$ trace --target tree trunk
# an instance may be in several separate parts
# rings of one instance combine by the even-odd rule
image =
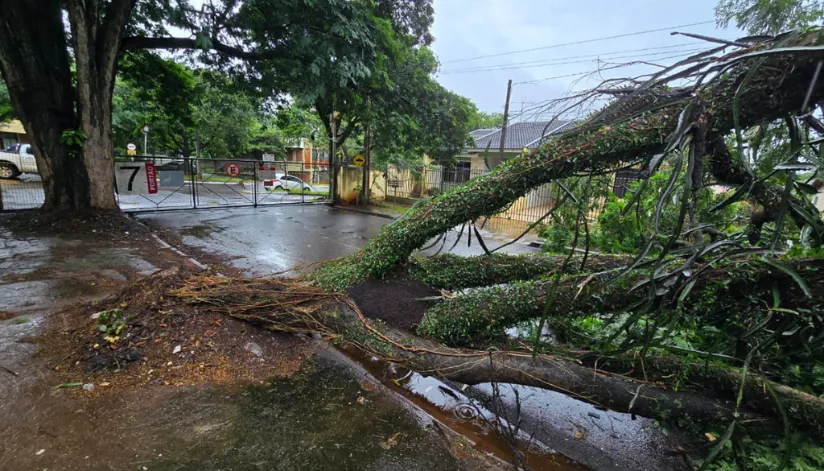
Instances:
[[[418,372],[448,379],[471,385],[490,382],[511,383],[558,391],[601,407],[664,420],[688,419],[721,423],[728,422],[735,417],[735,387],[726,388],[720,396],[710,389],[695,391],[674,391],[650,382],[643,382],[588,367],[579,362],[555,356],[493,350],[483,351],[446,348],[434,342],[388,328],[371,325],[350,301],[337,294],[325,292],[301,279],[229,279],[206,276],[187,279],[181,288],[165,293],[205,310],[222,313],[275,331],[290,332],[315,332],[354,346],[371,355],[406,366]],[[787,401],[787,413],[797,426],[802,426],[818,436],[824,435],[824,428],[817,418],[824,417],[824,400],[780,386],[779,396]],[[737,416],[739,420],[778,425],[781,413],[765,392],[757,390],[764,385],[754,378],[747,391],[753,400],[746,398]],[[732,373],[720,379],[727,382],[736,379]]]
[[[682,99],[630,119],[554,139],[528,155],[508,160],[491,172],[434,199],[417,205],[399,220],[388,226],[363,249],[344,262],[334,262],[321,268],[328,273],[319,273],[317,280],[334,288],[351,285],[370,277],[383,277],[429,240],[463,223],[499,212],[535,187],[577,173],[602,171],[628,163],[646,161],[665,147],[666,140],[674,133],[686,102]],[[744,80],[749,80],[740,95],[739,126],[745,127],[767,120],[773,120],[798,109],[802,104],[821,53],[815,52],[802,57],[790,55],[776,55],[766,58],[751,78],[747,74],[754,65],[752,60],[742,62],[701,93],[701,104],[706,108],[707,129],[722,135],[734,127],[733,98]],[[824,96],[822,87],[813,87],[813,103]]]
[[[45,198],[43,210],[82,210],[90,207],[90,184],[88,174],[81,161],[72,157],[61,141],[63,131],[74,129],[78,126],[74,108],[74,99],[60,0],[8,0],[0,4],[0,64],[15,110],[31,140],[39,172],[43,183]]]
[[[115,0],[108,4],[104,16],[102,10],[106,4],[96,1],[68,0],[67,4],[74,42],[77,77],[77,107],[80,129],[86,134],[86,140],[82,149],[82,158],[89,176],[89,192],[90,206],[95,209],[118,210],[114,195],[113,139],[111,122],[113,94],[117,59],[121,42],[121,33],[133,9],[134,0]]]
[[[505,338],[505,329],[521,322],[540,317],[546,312],[549,317],[562,320],[599,313],[603,315],[624,312],[650,296],[645,286],[629,291],[637,282],[646,279],[647,275],[629,275],[620,280],[611,280],[613,275],[582,275],[569,277],[554,285],[552,281],[525,281],[475,290],[438,303],[427,311],[418,328],[419,334],[435,338],[450,346],[479,347]],[[721,263],[701,276],[692,289],[693,296],[686,299],[679,306],[687,312],[703,300],[694,294],[715,283],[723,283],[723,287],[714,288],[714,295],[719,298],[714,311],[696,313],[706,324],[724,323],[731,312],[761,312],[772,300],[774,282],[778,285],[784,309],[813,308],[823,299],[820,290],[812,289],[812,298],[807,298],[789,274],[765,264],[750,260]],[[821,273],[824,269],[824,258],[796,260],[786,264],[810,285],[816,287],[824,285]],[[452,285],[461,284],[460,279],[477,280],[477,272],[494,272],[484,265],[493,262],[470,261],[444,268],[444,263],[431,265],[441,271],[453,270],[462,274]],[[438,274],[423,276],[419,269],[411,271],[417,279],[438,279]],[[546,300],[551,296],[554,301],[547,311]],[[549,266],[552,261],[531,262],[532,266],[545,263]],[[777,323],[784,316],[778,313],[773,320]],[[794,337],[786,337],[787,341],[799,340]],[[694,266],[692,271],[696,272],[702,267]],[[822,328],[816,327],[812,332],[820,332]],[[502,270],[507,268],[505,257]],[[502,283],[502,276],[494,279]]]

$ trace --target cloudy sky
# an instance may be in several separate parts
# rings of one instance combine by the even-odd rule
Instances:
[[[513,79],[511,114],[526,120],[536,119],[531,110],[537,102],[560,97],[572,89],[595,85],[595,78],[581,80],[580,74],[598,69],[597,58],[615,63],[642,60],[669,64],[699,50],[708,48],[708,43],[681,36],[672,36],[670,30],[550,48],[559,44],[584,41],[697,23],[705,23],[676,29],[681,31],[731,39],[744,35],[736,29],[717,29],[714,22],[714,7],[717,0],[696,0],[687,3],[668,0],[503,0],[434,0],[436,16],[433,30],[436,38],[433,48],[442,64],[438,79],[445,87],[473,100],[482,111],[503,111],[507,79]],[[647,66],[637,66],[630,69],[604,72],[603,77],[634,75],[654,70]],[[516,52],[536,48],[542,49],[526,52]]]

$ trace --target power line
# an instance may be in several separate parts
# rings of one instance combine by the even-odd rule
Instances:
[[[504,66],[527,65],[531,64],[542,63],[549,60],[554,61],[577,59],[592,57],[598,57],[623,53],[638,52],[642,52],[655,50],[672,49],[687,46],[692,46],[699,43],[694,42],[689,43],[682,43],[673,45],[623,50],[607,52],[595,54],[579,55],[569,56],[550,59],[543,59],[521,62],[515,62],[495,64],[491,64],[484,66],[469,66],[480,68]],[[444,71],[441,71],[442,73],[451,72],[465,69],[448,69]]]
[[[626,37],[634,36],[688,27],[715,23],[715,21],[706,21],[701,22],[674,26],[649,30],[610,36],[578,41],[563,43],[540,47],[479,56],[442,62],[443,64],[452,63],[464,62],[491,57],[498,57],[513,54],[543,50],[568,46],[595,42]]]
[[[592,74],[598,72],[598,70],[593,71],[585,72],[578,73],[568,74],[538,79],[513,83],[514,85],[527,84],[533,84],[555,79],[577,76],[591,75]],[[680,54],[662,58],[659,60],[663,60],[681,57],[690,53],[685,54]],[[624,64],[628,66],[633,64]]]
[[[538,64],[521,66],[503,67],[480,67],[472,69],[459,69],[451,71],[441,72],[441,75],[481,72],[524,69],[584,63],[589,63],[603,56],[595,56],[592,58],[573,61],[558,62],[550,61]],[[688,55],[695,52],[707,50],[705,47],[688,49],[661,51],[654,53],[607,57],[604,59],[642,59],[669,54],[680,53],[676,56],[670,56],[662,58],[663,59]]]

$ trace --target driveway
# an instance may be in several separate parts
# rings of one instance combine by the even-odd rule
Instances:
[[[378,234],[384,225],[390,223],[391,219],[319,205],[295,205],[270,207],[217,209],[206,211],[185,211],[146,213],[136,215],[139,220],[173,230],[181,235],[184,243],[209,253],[226,257],[234,267],[259,275],[280,272],[299,265],[338,257],[352,253],[365,245],[369,238]],[[471,245],[466,230],[452,252],[461,255],[479,255],[484,252],[473,236]],[[508,236],[482,229],[481,235],[490,249],[510,240]],[[504,248],[507,253],[523,253],[540,252],[537,248],[519,242]],[[449,232],[443,251],[448,250],[456,241],[458,232]],[[441,247],[440,243],[425,252],[433,254]]]

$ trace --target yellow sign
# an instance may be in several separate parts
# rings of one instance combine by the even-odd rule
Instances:
[[[134,149],[127,149],[127,155],[136,155],[136,150]]]
[[[352,163],[356,166],[359,167],[363,166],[365,162],[365,158],[362,155],[358,154],[352,159]]]

